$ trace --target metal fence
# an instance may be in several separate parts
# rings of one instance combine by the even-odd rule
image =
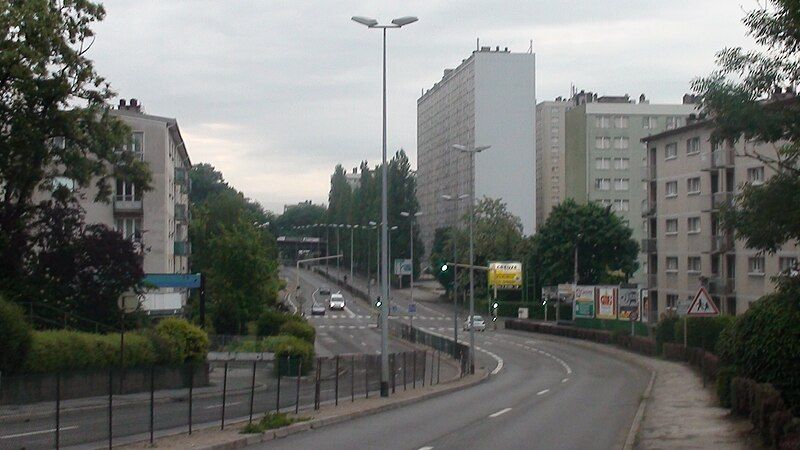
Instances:
[[[215,361],[209,364],[178,367],[161,367],[64,372],[37,376],[0,376],[0,448],[50,448],[91,443],[111,446],[133,441],[152,440],[162,432],[182,429],[190,433],[199,425],[224,427],[232,420],[251,419],[266,412],[299,412],[379,394],[380,388],[380,355],[357,354],[315,358],[310,364],[297,359]],[[441,353],[431,351],[410,351],[390,355],[391,392],[402,391],[440,382]]]
[[[389,333],[402,339],[428,347],[436,351],[444,353],[448,355],[458,362],[460,367],[460,376],[465,375],[467,369],[469,350],[469,346],[461,343],[454,342],[451,338],[435,334],[399,321],[393,320],[389,320]]]

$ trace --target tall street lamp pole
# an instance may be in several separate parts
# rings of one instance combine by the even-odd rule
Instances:
[[[371,302],[371,292],[372,281],[371,274],[371,237],[368,231],[366,235],[367,240],[367,244],[368,252],[366,263],[367,267],[367,277],[368,297]],[[368,224],[367,230],[371,230],[376,229],[376,222],[370,221]],[[376,256],[378,252],[378,247],[376,245]]]
[[[456,144],[452,148],[462,152],[468,153],[470,157],[470,167],[471,173],[469,211],[469,282],[470,288],[469,317],[470,339],[469,366],[469,373],[474,374],[475,366],[475,333],[473,324],[474,318],[474,225],[475,182],[475,155],[490,148],[492,146],[480,146],[469,149],[465,146]]]
[[[354,281],[354,271],[353,267],[354,262],[353,257],[354,259],[354,233],[355,229],[359,227],[359,225],[347,225],[351,232],[350,249],[350,282],[353,283]]]
[[[404,211],[400,213],[400,215],[410,219],[409,224],[409,254],[411,262],[410,289],[410,304],[414,306],[414,234],[413,232],[416,218],[424,214],[423,212],[417,212],[413,214]],[[413,314],[412,319],[411,326],[413,326]]]
[[[357,16],[353,16],[352,20],[370,28],[381,29],[383,33],[383,82],[382,109],[383,113],[382,128],[382,195],[381,218],[381,237],[383,245],[381,251],[382,266],[384,273],[388,266],[388,254],[387,250],[388,234],[388,210],[387,199],[388,195],[387,170],[387,107],[386,84],[386,32],[388,28],[399,28],[417,21],[416,17],[407,16],[392,20],[391,24],[381,25],[374,19]],[[389,365],[388,342],[388,301],[383,301],[381,307],[381,397],[389,397]],[[385,300],[388,300],[388,276],[383,276],[381,282],[381,290]]]
[[[468,198],[468,194],[461,194],[456,197],[446,194],[442,194],[441,197],[443,200],[453,202],[454,210],[453,224],[451,230],[451,240],[453,247],[453,307],[454,331],[453,329],[454,342],[458,343],[458,330],[459,326],[458,319],[458,299],[457,266],[458,262],[457,241],[458,211],[457,202]]]

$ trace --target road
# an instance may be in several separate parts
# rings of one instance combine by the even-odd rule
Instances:
[[[622,447],[651,374],[637,366],[557,339],[508,330],[490,331],[478,334],[477,346],[484,350],[478,353],[477,365],[492,369],[498,363],[487,351],[502,359],[504,367],[488,381],[467,389],[397,409],[262,444],[256,448],[273,449],[341,448],[421,449],[485,449],[489,448],[564,449],[610,449]],[[427,315],[451,318],[451,308],[429,301],[419,301],[418,306]],[[445,333],[437,319],[415,321],[415,325]],[[401,308],[408,303],[407,291],[395,291],[394,301]],[[416,297],[425,298],[421,291]]]

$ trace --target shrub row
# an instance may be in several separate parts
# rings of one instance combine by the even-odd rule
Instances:
[[[760,435],[764,443],[775,448],[800,448],[800,418],[794,417],[790,410],[784,402],[779,391],[770,384],[766,383],[758,383],[748,378],[735,377],[730,382],[730,401],[733,412],[741,416],[749,417],[756,430]]]
[[[505,328],[524,331],[535,332],[555,335],[582,339],[602,343],[612,343],[612,333],[608,331],[569,327],[558,326],[550,324],[540,323],[516,319],[505,320]]]
[[[302,360],[302,366],[301,370],[302,374],[307,374],[313,365],[314,353],[314,346],[306,340],[292,335],[278,335],[255,340],[240,341],[231,347],[231,351],[242,352],[270,352],[275,354],[276,360],[280,360],[280,371],[282,375],[294,375],[297,373],[298,363]],[[278,364],[275,365],[277,370]]]
[[[32,329],[25,319],[23,311],[16,305],[6,301],[0,298],[0,372],[7,373],[17,372],[23,364],[32,340]]]

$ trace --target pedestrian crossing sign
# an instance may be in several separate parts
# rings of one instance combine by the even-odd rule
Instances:
[[[704,287],[701,287],[695,296],[686,313],[687,316],[702,317],[718,316],[720,314],[719,310]]]

